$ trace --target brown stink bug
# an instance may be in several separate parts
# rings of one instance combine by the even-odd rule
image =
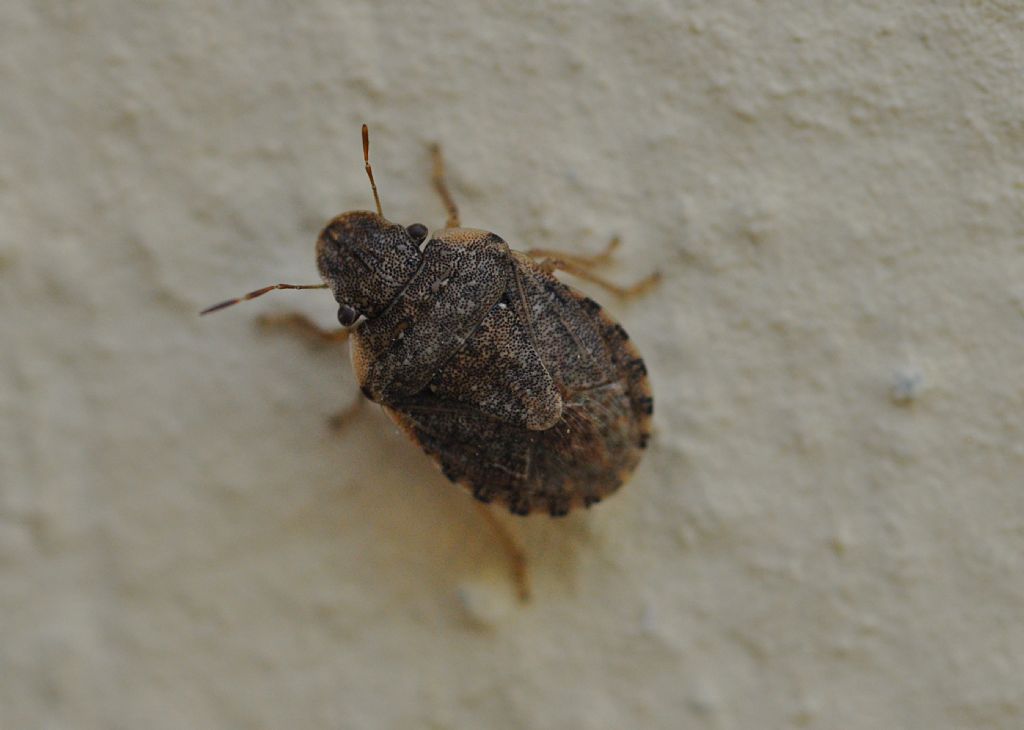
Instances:
[[[594,266],[608,259],[618,240],[597,256],[559,254],[546,250],[514,251],[495,233],[460,227],[457,209],[445,183],[440,149],[434,146],[434,183],[449,213],[445,228],[430,235],[423,224],[403,226],[384,219],[368,156],[368,131],[362,127],[365,166],[378,212],[354,211],[337,216],[320,232],[315,249],[322,285],[272,285],[207,308],[206,314],[278,289],[329,288],[336,300],[341,331],[326,333],[298,314],[281,318],[329,340],[350,340],[352,365],[364,397],[381,405],[398,426],[434,460],[448,479],[464,486],[480,501],[501,503],[518,516],[537,511],[560,517],[579,505],[589,507],[618,489],[634,470],[649,439],[653,402],[645,364],[623,328],[594,301],[556,279],[552,272],[563,270],[622,295],[636,294],[656,283],[656,274],[629,288],[616,287],[592,272]]]

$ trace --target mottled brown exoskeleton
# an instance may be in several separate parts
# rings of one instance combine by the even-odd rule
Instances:
[[[447,478],[466,487],[478,501],[501,503],[518,516],[538,511],[561,517],[577,506],[590,506],[618,489],[636,466],[649,439],[653,402],[645,365],[625,331],[598,303],[554,278],[559,268],[600,284],[621,295],[639,292],[654,283],[656,275],[629,289],[617,288],[590,272],[592,266],[608,258],[617,241],[599,256],[558,255],[542,249],[519,253],[493,232],[459,227],[458,211],[445,185],[440,150],[435,148],[434,182],[449,212],[446,227],[429,235],[423,224],[403,226],[384,219],[368,158],[368,135],[363,125],[364,158],[378,212],[352,211],[332,219],[318,236],[315,259],[324,284],[302,286],[279,284],[208,308],[204,314],[279,288],[330,288],[339,307],[338,318],[344,330],[319,336],[350,340],[352,365],[364,397],[380,405],[407,435],[432,457]],[[317,333],[314,325],[298,315],[283,318]]]

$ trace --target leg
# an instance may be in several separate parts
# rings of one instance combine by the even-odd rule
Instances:
[[[332,415],[328,420],[329,427],[336,432],[344,429],[353,418],[357,416],[363,405],[366,399],[358,395],[356,400],[351,404]]]
[[[287,328],[292,330],[316,344],[323,345],[344,342],[348,337],[350,331],[346,329],[332,330],[324,330],[302,313],[284,313],[286,314],[262,315],[257,318],[257,323],[262,329],[277,328]],[[355,402],[329,418],[328,423],[331,429],[336,431],[341,430],[356,413],[364,398],[358,397]]]
[[[582,267],[589,268],[601,266],[609,262],[622,241],[619,236],[614,236],[600,253],[590,255],[569,253],[548,249],[537,248],[528,250],[524,253],[532,258],[537,259],[546,258],[567,261]]]
[[[630,298],[644,294],[656,285],[661,279],[660,273],[656,272],[630,286],[617,285],[594,273],[592,269],[605,264],[610,261],[622,241],[616,236],[610,240],[605,249],[598,253],[589,255],[584,254],[566,253],[549,249],[530,249],[524,253],[532,258],[541,259],[539,263],[548,273],[563,271],[600,286],[622,298]]]
[[[347,340],[349,333],[348,329],[330,330],[324,330],[302,313],[286,313],[284,314],[262,315],[257,318],[257,324],[263,329],[278,328],[288,328],[315,342],[323,344],[334,343],[341,343]]]
[[[257,325],[264,329],[277,328],[287,328],[292,330],[316,344],[323,345],[341,343],[347,340],[350,333],[349,329],[327,330],[322,328],[302,313],[293,312],[281,314],[263,315],[257,318]],[[353,403],[331,416],[328,420],[328,424],[331,429],[337,431],[342,430],[361,408],[365,398],[358,396]]]
[[[521,602],[526,603],[530,600],[531,592],[527,562],[525,553],[508,529],[493,513],[489,506],[474,500],[474,503],[484,518],[490,525],[507,553],[512,567],[513,576]]]
[[[441,198],[447,212],[446,228],[459,227],[460,221],[457,207],[446,185],[444,171],[444,164],[440,145],[434,144],[431,148],[433,160],[433,183]]]
[[[631,298],[644,294],[657,285],[661,278],[660,272],[655,272],[630,286],[620,286],[591,272],[589,267],[563,259],[553,258],[546,258],[540,262],[540,266],[548,273],[563,271],[602,287],[620,298]]]

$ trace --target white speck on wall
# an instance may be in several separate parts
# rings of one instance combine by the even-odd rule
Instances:
[[[916,400],[920,397],[925,385],[924,375],[918,370],[914,368],[902,368],[895,373],[890,390],[890,396],[894,403],[901,404],[908,404]]]
[[[811,13],[803,3],[555,2],[495,5],[316,0],[293,5],[10,1],[0,6],[0,214],[0,727],[103,728],[816,728],[1024,728],[1024,386],[1024,24],[1015,3],[837,3]],[[512,246],[594,254],[617,232],[623,242],[602,274],[625,285],[660,270],[659,288],[627,302],[566,276],[620,320],[643,355],[653,384],[656,427],[642,464],[620,494],[564,519],[503,517],[528,554],[533,601],[519,604],[501,544],[474,507],[375,407],[364,408],[335,433],[327,422],[360,396],[344,345],[309,346],[302,338],[255,326],[258,315],[297,311],[334,328],[338,306],[327,291],[281,291],[200,319],[199,309],[266,284],[317,284],[314,238],[336,213],[375,206],[363,169],[359,126],[371,126],[373,168],[385,215],[394,222],[441,227],[446,213],[430,184],[430,143],[441,142],[464,226],[494,231]]]

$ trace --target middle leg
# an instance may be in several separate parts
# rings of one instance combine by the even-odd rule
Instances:
[[[545,258],[539,262],[540,267],[548,273],[563,271],[602,287],[619,298],[626,299],[643,295],[656,286],[661,281],[661,273],[657,271],[629,286],[622,286],[592,272],[590,267],[559,258]]]
[[[655,272],[630,286],[618,285],[592,271],[594,269],[610,262],[621,243],[619,236],[614,236],[601,252],[594,254],[577,254],[542,248],[533,248],[526,251],[525,255],[537,261],[543,269],[549,273],[556,271],[563,271],[602,287],[621,298],[630,298],[644,294],[657,285],[661,278],[660,272]]]
[[[610,262],[621,243],[620,237],[616,235],[611,238],[609,242],[602,251],[596,254],[578,254],[543,248],[532,248],[524,253],[534,259],[555,259],[570,262],[580,267],[591,268],[602,266]]]

